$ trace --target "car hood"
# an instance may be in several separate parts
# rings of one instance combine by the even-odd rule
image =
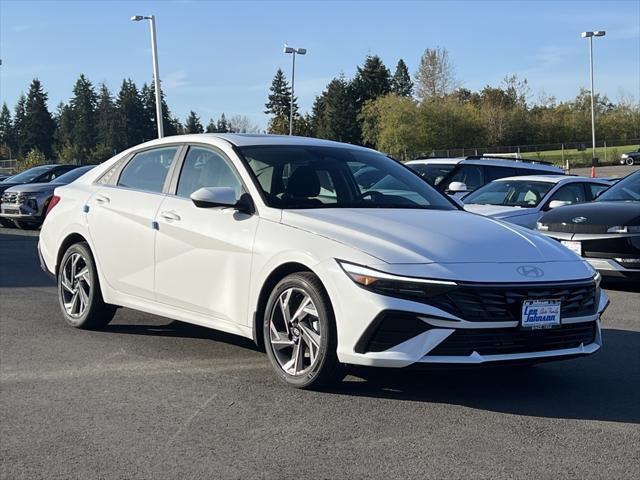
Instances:
[[[586,226],[586,225],[609,226],[640,225],[640,202],[634,201],[597,201],[593,202],[566,206],[552,210],[547,213],[540,219],[540,223],[547,225],[565,224],[570,225],[576,224]],[[583,220],[576,222],[573,220],[583,216]]]
[[[496,220],[462,211],[382,209],[311,209],[307,210],[284,210],[281,223],[310,232],[350,246],[389,264],[434,263],[467,263],[576,261],[576,256],[556,242],[532,231]]]
[[[17,185],[21,185],[21,183],[6,183],[0,182],[0,194],[1,194],[8,189]]]
[[[53,191],[56,187],[64,185],[59,183],[58,184],[50,183],[28,183],[24,184],[18,184],[6,190],[7,191],[25,193],[32,193],[45,191],[49,190]]]
[[[498,218],[504,218],[517,216],[533,212],[533,209],[513,206],[488,205],[478,204],[465,204],[464,206],[465,210],[482,215]]]

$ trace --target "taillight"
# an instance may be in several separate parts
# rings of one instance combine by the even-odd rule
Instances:
[[[46,211],[45,216],[48,215],[51,210],[58,204],[61,199],[59,196],[55,195],[51,198]]]

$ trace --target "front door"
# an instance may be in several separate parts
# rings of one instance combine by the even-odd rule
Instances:
[[[246,324],[250,272],[253,243],[259,219],[257,215],[241,213],[232,208],[197,208],[189,198],[190,194],[202,187],[230,187],[235,189],[237,198],[244,192],[244,187],[230,161],[220,152],[210,147],[190,146],[181,167],[174,195],[167,195],[161,204],[157,217],[159,228],[156,239],[156,267],[155,288],[158,301],[180,308],[200,313],[217,320]]]

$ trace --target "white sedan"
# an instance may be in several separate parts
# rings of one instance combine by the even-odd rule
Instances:
[[[536,229],[536,223],[545,212],[561,206],[587,202],[591,201],[611,185],[611,181],[602,179],[562,175],[531,175],[505,178],[496,180],[473,192],[462,199],[465,210],[509,222],[532,229]]]
[[[504,362],[533,362],[589,355],[601,347],[600,317],[609,300],[599,285],[599,276],[589,264],[551,239],[465,212],[406,167],[370,149],[315,139],[258,135],[204,134],[170,137],[149,142],[123,152],[67,186],[56,189],[40,236],[39,249],[43,268],[57,278],[59,303],[64,320],[73,327],[95,329],[108,325],[117,307],[126,307],[251,338],[264,347],[275,372],[284,382],[297,387],[317,388],[344,377],[346,364],[402,368],[414,364],[492,364]],[[362,187],[354,173],[363,168],[373,168],[397,180],[393,193]]]

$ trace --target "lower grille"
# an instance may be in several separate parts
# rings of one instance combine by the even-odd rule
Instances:
[[[561,325],[561,328],[524,331],[517,328],[479,329],[458,329],[426,355],[433,356],[469,356],[475,351],[482,355],[496,355],[547,351],[578,347],[582,344],[586,345],[594,342],[596,335],[596,322]]]
[[[383,351],[408,340],[426,331],[431,327],[414,315],[401,312],[391,311],[386,311],[379,315],[369,326],[355,346],[356,353],[377,352]]]

